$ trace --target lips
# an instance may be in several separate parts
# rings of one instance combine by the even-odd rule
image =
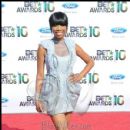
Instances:
[[[56,32],[57,35],[62,35],[64,33],[62,32]]]
[[[63,36],[65,34],[61,32],[57,32],[57,33],[54,34],[59,37],[59,36]]]

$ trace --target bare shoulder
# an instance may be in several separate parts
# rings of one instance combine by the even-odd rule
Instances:
[[[76,50],[83,49],[77,44],[75,44]]]
[[[40,45],[39,45],[37,50],[37,54],[40,55],[45,56],[47,51],[47,49]]]
[[[86,53],[85,52],[82,48],[83,47],[81,47],[77,44],[75,45],[76,53],[78,56],[82,53]]]
[[[90,60],[91,59],[88,53],[81,47],[79,46],[81,45],[76,44],[76,55],[80,57],[80,58],[86,60],[84,59]]]

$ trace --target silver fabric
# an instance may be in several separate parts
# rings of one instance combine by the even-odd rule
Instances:
[[[74,84],[69,81],[69,77],[73,72],[72,68],[76,60],[75,48],[74,43],[66,38],[65,41],[65,43],[69,51],[69,54],[65,56],[60,56],[56,55],[55,51],[54,44],[53,40],[44,41],[40,44],[44,47],[47,48],[46,65],[47,69],[47,73],[44,78],[42,90],[42,96],[45,109],[46,110],[48,114],[53,115],[60,113],[64,113],[72,111],[74,111],[78,98],[80,94],[81,87],[79,83],[76,83]]]

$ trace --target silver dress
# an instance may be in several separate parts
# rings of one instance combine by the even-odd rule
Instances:
[[[44,106],[44,108],[48,114],[53,115],[61,113],[72,112],[74,111],[78,98],[80,94],[81,87],[79,83],[72,83],[69,81],[69,77],[73,72],[73,67],[76,60],[75,45],[75,44],[72,40],[68,38],[64,38],[64,42],[66,46],[68,49],[68,54],[65,56],[60,56],[55,53],[55,46],[54,41],[53,39],[41,41],[40,45],[47,49],[47,54],[45,60],[47,71],[47,72],[44,77],[42,91],[42,99]]]

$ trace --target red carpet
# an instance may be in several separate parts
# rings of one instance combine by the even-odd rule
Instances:
[[[69,130],[130,130],[130,112],[108,112],[104,113],[89,113],[81,115],[79,114],[73,114],[72,117],[70,125]],[[2,130],[55,130],[50,118],[50,117],[44,114],[2,114]]]

